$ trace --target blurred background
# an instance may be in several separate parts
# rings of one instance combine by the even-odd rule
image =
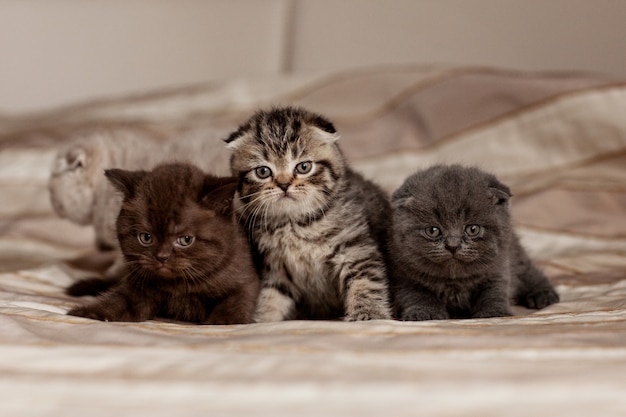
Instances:
[[[83,100],[205,82],[223,78],[344,69],[393,63],[452,64],[490,66],[528,70],[584,70],[626,76],[626,1],[617,0],[178,0],[0,0],[0,112],[8,114],[38,110]]]

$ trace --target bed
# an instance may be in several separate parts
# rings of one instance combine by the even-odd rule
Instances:
[[[231,79],[186,87],[92,101],[21,116],[0,116],[0,414],[4,416],[123,416],[221,415],[314,416],[327,415],[370,416],[435,415],[439,416],[626,415],[626,88],[625,80],[600,74],[553,72],[548,73],[439,65],[406,65],[364,68],[342,71]],[[72,137],[96,129],[148,131],[164,142],[203,136],[223,152],[222,139],[257,108],[278,104],[300,105],[328,116],[338,128],[341,146],[353,167],[391,192],[413,171],[441,161],[479,166],[498,175],[513,190],[512,213],[522,242],[559,291],[562,301],[539,312],[516,308],[514,317],[420,322],[378,321],[367,322],[301,321],[225,326],[207,326],[155,321],[136,323],[107,323],[64,315],[80,300],[64,295],[64,288],[108,259],[94,249],[94,230],[57,217],[51,207],[47,187],[50,165],[57,149]]]

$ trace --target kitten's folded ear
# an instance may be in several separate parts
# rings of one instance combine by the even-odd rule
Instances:
[[[246,134],[250,129],[250,124],[248,123],[238,128],[235,132],[232,132],[224,141],[228,145],[226,145],[228,149],[232,150],[236,149],[243,143],[243,139]]]
[[[509,187],[503,184],[494,177],[489,180],[488,188],[493,198],[494,204],[499,205],[506,204],[509,200],[512,195],[511,191],[510,191]]]
[[[334,126],[330,121],[319,115],[315,115],[309,123],[309,128],[315,132],[316,137],[320,139],[325,142],[331,143],[336,141],[340,138]]]
[[[217,177],[210,175],[206,175],[202,191],[199,197],[199,201],[206,207],[224,216],[230,216],[234,213],[233,202],[234,196],[237,189],[238,183],[237,179],[233,177]]]
[[[105,169],[105,175],[114,187],[123,193],[126,198],[130,198],[134,197],[136,189],[141,180],[147,173],[146,171],[131,171],[119,169]]]
[[[328,120],[322,116],[318,115],[317,115],[312,119],[312,124],[318,128],[328,133],[332,134],[336,134],[336,130],[333,124]]]
[[[65,158],[67,170],[72,171],[85,166],[87,162],[87,153],[85,149],[79,147],[71,150],[66,153]]]
[[[331,143],[335,142],[339,139],[339,135],[335,133],[332,133],[326,130],[322,129],[317,126],[311,126],[310,129],[315,132],[317,138],[325,142]]]
[[[79,146],[60,152],[55,159],[52,171],[53,173],[58,174],[65,172],[73,171],[86,166],[88,158],[87,151],[81,147]]]
[[[413,194],[405,187],[401,187],[393,193],[391,199],[391,203],[392,207],[397,209],[406,205],[412,200]]]

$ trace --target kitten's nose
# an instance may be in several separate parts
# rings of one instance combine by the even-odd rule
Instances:
[[[285,192],[286,192],[290,185],[290,182],[277,182],[277,186],[282,190]]]
[[[169,259],[169,253],[163,252],[158,252],[155,256],[155,257],[159,262],[164,263]]]
[[[461,240],[458,238],[449,238],[445,240],[445,246],[447,250],[453,254],[457,252],[461,245]]]

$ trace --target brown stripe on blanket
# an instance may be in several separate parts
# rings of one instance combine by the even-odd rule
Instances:
[[[469,137],[476,133],[483,133],[494,127],[501,127],[504,123],[521,119],[524,114],[530,114],[534,111],[555,110],[560,100],[575,99],[594,93],[603,94],[623,90],[626,86],[623,82],[604,86],[563,93],[559,95],[550,96],[545,99],[494,117],[481,123],[477,123],[448,136],[439,137],[434,140],[419,142],[419,135],[412,133],[415,129],[415,118],[411,119],[397,115],[387,115],[397,117],[392,121],[387,120],[386,124],[374,125],[370,126],[370,132],[362,131],[358,134],[342,133],[344,138],[351,134],[349,142],[343,139],[342,143],[347,155],[353,158],[376,159],[383,155],[404,153],[413,151],[419,153],[427,150],[434,153],[451,144],[453,145],[461,139]],[[592,116],[588,120],[583,117],[580,122],[587,127],[587,124],[595,122]],[[395,125],[405,126],[401,129],[405,137],[397,133],[398,128],[394,128]],[[564,137],[548,137],[563,142],[569,139]],[[586,138],[585,134],[589,132],[580,132],[580,136],[574,139]],[[524,175],[529,175],[537,172],[536,167]],[[593,156],[600,158],[605,158],[607,154]],[[617,131],[613,129],[610,134],[617,135]],[[371,133],[377,128],[378,136]],[[567,121],[562,119],[563,126],[567,125]],[[359,143],[358,140],[365,138],[364,143]],[[390,133],[385,136],[386,126]],[[503,140],[510,140],[510,137],[503,137]],[[579,117],[572,113],[569,117]],[[379,153],[367,154],[374,151]],[[616,151],[611,149],[610,154]],[[557,123],[554,119],[551,123]]]
[[[430,146],[442,139],[459,133],[467,129],[481,125],[549,100],[554,100],[562,95],[602,86],[612,85],[612,80],[605,78],[585,78],[579,75],[564,79],[543,75],[536,78],[523,77],[513,74],[492,72],[459,74],[426,86],[420,83],[401,92],[387,103],[376,113],[351,119],[335,118],[335,123],[342,137],[342,145],[347,155],[352,158],[373,157],[379,154],[409,149],[418,149]],[[369,88],[365,82],[355,90]]]
[[[513,197],[512,202],[513,215],[518,223],[544,230],[566,231],[570,233],[609,239],[618,239],[626,237],[626,170],[626,150],[615,152],[565,167],[554,167],[537,175],[516,177],[512,182]]]
[[[550,167],[544,170],[539,170],[531,173],[515,175],[508,184],[513,188],[515,197],[540,191],[550,187],[587,189],[622,191],[626,189],[626,173],[624,169],[626,165],[626,147],[618,151],[605,152],[586,159],[568,164]]]
[[[550,281],[555,285],[582,286],[613,284],[624,280],[626,276],[626,269],[619,271],[614,271],[602,273],[596,272],[590,272],[582,274],[576,273],[571,273],[551,274]]]
[[[563,231],[593,237],[620,239],[626,238],[626,193],[622,192],[600,191],[587,191],[556,189],[549,189],[531,196],[525,196],[516,199],[512,207],[513,215],[517,223],[544,230]]]
[[[576,72],[559,72],[555,71],[543,72],[520,71],[497,68],[481,67],[453,67],[442,65],[406,65],[341,72],[325,77],[321,80],[310,84],[291,94],[278,98],[282,103],[287,102],[319,109],[323,108],[332,112],[337,123],[361,123],[369,119],[379,117],[396,107],[409,97],[437,86],[468,77],[492,79],[503,84],[529,84],[530,89],[543,95],[541,91],[548,95],[603,85],[621,80],[608,74]],[[513,94],[527,95],[526,89],[505,85],[497,87]],[[461,89],[460,94],[467,93]],[[485,86],[477,86],[481,89]]]

